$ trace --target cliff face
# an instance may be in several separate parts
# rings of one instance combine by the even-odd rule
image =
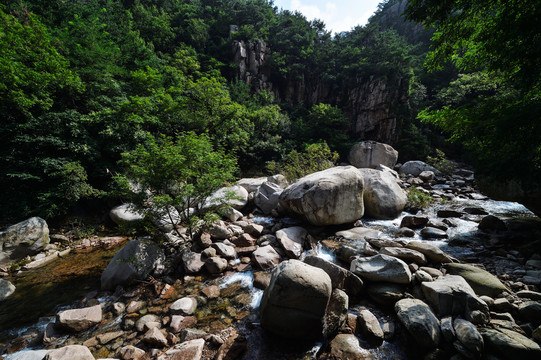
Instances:
[[[270,54],[270,50],[262,40],[245,43],[245,41],[234,41],[232,45],[233,51],[233,58],[238,67],[238,77],[255,89],[271,91],[277,100],[294,104],[303,103],[308,104],[327,103],[339,106],[351,120],[350,132],[357,138],[393,144],[398,138],[397,126],[399,122],[397,110],[401,107],[407,106],[407,94],[408,84],[406,79],[401,79],[392,83],[383,78],[373,77],[360,77],[347,84],[330,84],[317,78],[311,79],[302,79],[277,83],[270,82],[269,68],[264,66],[266,58]],[[337,92],[332,90],[338,88]]]

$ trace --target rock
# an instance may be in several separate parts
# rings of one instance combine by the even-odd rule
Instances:
[[[443,221],[438,219],[430,219],[426,225],[429,227],[431,227],[439,229],[443,231],[447,231],[449,227],[449,226],[444,223],[444,221],[450,221],[452,220],[447,219],[443,220]]]
[[[380,236],[381,232],[377,230],[361,227],[355,227],[350,229],[336,232],[335,236],[343,237],[349,240],[364,240],[369,237],[376,238]]]
[[[134,239],[129,242],[118,252],[117,252],[104,271],[101,277],[101,288],[104,290],[114,289],[117,285],[123,285],[128,284],[135,280],[142,280],[146,278],[156,266],[163,263],[165,256],[162,249],[149,239]]]
[[[128,303],[127,307],[125,307],[127,313],[134,313],[139,311],[143,309],[147,305],[145,301],[141,301],[133,300]]]
[[[246,233],[245,233],[234,239],[232,239],[232,242],[235,246],[240,247],[250,247],[255,245],[256,243],[256,239],[255,239],[250,235]]]
[[[143,341],[149,345],[154,347],[163,347],[167,345],[168,344],[167,340],[160,330],[155,327],[150,329],[144,334]]]
[[[118,350],[117,354],[121,359],[126,360],[136,360],[141,358],[145,355],[145,351],[134,346],[130,345],[122,347]]]
[[[121,225],[131,223],[135,223],[144,220],[145,216],[142,212],[136,210],[136,205],[131,203],[128,203],[117,206],[110,210],[109,215],[112,220],[118,225]]]
[[[462,277],[454,275],[447,275],[430,282],[422,282],[421,287],[427,301],[431,306],[440,316],[453,315],[463,315],[470,310],[480,310],[485,313],[488,313],[488,307],[482,300],[478,298],[473,290],[467,282]]]
[[[0,265],[21,259],[28,255],[33,255],[44,249],[49,242],[49,229],[45,220],[38,217],[33,217],[13,225],[0,232]]]
[[[387,173],[372,169],[359,169],[358,171],[362,174],[364,181],[364,190],[363,195],[365,215],[366,216],[378,219],[394,219],[402,212],[407,202],[407,196],[404,190],[398,184],[395,178],[391,175]]]
[[[332,290],[331,280],[325,271],[296,260],[289,260],[283,262],[274,268],[269,286],[265,290],[260,304],[261,323],[262,327],[277,335],[290,338],[317,338],[322,335],[325,312]]]
[[[285,251],[287,256],[291,259],[297,259],[301,256],[303,249],[303,244],[308,234],[308,232],[304,228],[297,226],[293,226],[295,227],[284,228],[276,232],[276,237],[278,241]]]
[[[446,232],[437,228],[427,227],[426,227],[421,230],[420,234],[423,238],[432,239],[448,238],[448,236]]]
[[[422,171],[418,176],[421,180],[425,182],[430,182],[428,181],[434,180],[435,176],[434,172],[432,171]]]
[[[420,175],[423,171],[431,171],[435,173],[435,174],[439,174],[440,172],[438,170],[431,166],[421,161],[408,161],[401,166],[399,170],[400,175],[401,174],[407,174],[412,175],[416,177]]]
[[[432,312],[429,306],[422,301],[417,299],[402,299],[397,302],[394,307],[398,318],[416,342],[421,346],[428,349],[433,349],[438,346],[440,339],[440,329],[439,322]]]
[[[497,217],[492,215],[487,215],[482,219],[478,226],[479,230],[486,232],[491,232],[506,231],[507,227],[503,221]]]
[[[398,158],[398,153],[392,146],[374,141],[366,140],[367,141],[362,141],[353,145],[349,153],[348,160],[350,164],[358,168],[371,168],[375,169],[378,165],[383,165],[392,169],[395,165]]]
[[[102,320],[102,310],[100,305],[95,305],[95,306],[77,309],[74,309],[62,311],[57,314],[57,325],[65,329],[78,332],[79,331],[85,330],[95,325],[99,324]]]
[[[195,340],[190,340],[177,345],[173,348],[166,351],[165,354],[166,357],[163,360],[201,360],[205,343],[205,339],[193,339]],[[158,359],[162,360],[161,357]]]
[[[541,300],[541,292],[537,292],[528,290],[521,290],[516,293],[517,296],[521,298],[524,298],[538,301]]]
[[[43,359],[44,360],[75,360],[73,359],[82,360],[93,360],[95,359],[91,352],[86,346],[78,345],[71,345],[52,350],[49,350]]]
[[[401,227],[395,234],[395,236],[396,238],[401,237],[414,237],[415,235],[415,231],[407,227]]]
[[[345,291],[349,296],[358,297],[361,293],[363,289],[363,283],[361,279],[350,271],[328,261],[318,257],[309,255],[305,257],[304,262],[312,266],[317,267],[325,271],[330,277],[333,288],[337,288]]]
[[[537,343],[521,334],[511,330],[503,328],[493,329],[483,328],[478,330],[483,337],[486,349],[491,353],[496,355],[501,358],[511,360],[515,359],[528,360],[532,360],[541,358],[541,348]]]
[[[452,262],[452,258],[444,252],[439,248],[433,245],[420,241],[410,241],[405,247],[409,249],[415,250],[425,255],[431,262],[438,263],[447,263]]]
[[[437,216],[440,218],[458,218],[462,217],[463,213],[459,211],[448,209],[442,209],[437,211]]]
[[[126,333],[123,331],[116,331],[114,332],[110,332],[101,334],[96,336],[97,340],[98,340],[99,344],[104,345],[124,335]]]
[[[179,299],[172,303],[169,309],[172,314],[191,315],[194,313],[197,308],[197,301],[195,298],[191,297],[184,297],[180,299]]]
[[[7,280],[1,279],[0,280],[0,301],[2,301],[7,298],[15,292],[16,288],[12,283]]]
[[[187,274],[195,274],[200,272],[204,266],[204,262],[201,258],[201,253],[197,253],[189,250],[184,250],[181,257],[184,269]]]
[[[227,260],[217,256],[209,258],[205,261],[205,267],[209,273],[213,274],[217,274],[221,273],[227,269],[228,264]]]
[[[359,341],[355,335],[351,334],[339,334],[329,343],[330,349],[331,359],[354,360],[371,359],[371,354],[360,346]]]
[[[248,202],[248,191],[243,187],[239,185],[233,185],[235,186],[225,187],[221,188],[214,192],[210,197],[206,199],[203,208],[210,208],[220,206],[227,205],[234,209],[239,210],[243,208]]]
[[[458,341],[472,354],[474,358],[480,358],[483,352],[484,347],[484,343],[483,338],[477,329],[475,325],[468,321],[458,318],[454,320],[454,330]],[[466,356],[469,354],[464,354],[462,355]]]
[[[360,250],[345,245],[340,247],[334,252],[337,258],[337,259],[344,263],[349,267],[350,264],[353,259],[359,256],[362,256],[363,252]]]
[[[261,269],[265,270],[270,269],[274,267],[279,264],[280,260],[280,255],[276,251],[271,245],[267,245],[259,248],[252,253],[252,259]]]
[[[422,270],[418,270],[412,275],[420,282],[434,281],[431,275],[426,272]]]
[[[217,253],[215,248],[210,247],[205,249],[200,253],[199,259],[204,259],[212,257],[217,256]],[[203,263],[205,262],[201,261],[203,265],[205,264]]]
[[[180,336],[181,342],[187,341],[200,338],[204,338],[208,334],[203,330],[192,328],[186,328],[181,331]]]
[[[405,290],[404,285],[396,284],[395,283],[377,282],[378,283],[373,283],[367,286],[366,291],[371,299],[375,302],[384,305],[393,305],[399,300],[404,297]]]
[[[418,264],[423,265],[427,263],[425,255],[415,250],[406,248],[392,247],[385,247],[380,250],[380,254],[392,256],[408,262],[414,262]]]
[[[525,321],[529,322],[536,326],[541,324],[541,303],[536,301],[527,301],[519,305],[518,311],[521,319]]]
[[[283,191],[279,198],[280,205],[286,210],[302,217],[314,225],[319,226],[351,223],[362,217],[364,213],[363,192],[363,178],[360,172],[352,166],[335,167],[308,175],[298,180]]]
[[[184,329],[191,327],[196,324],[197,320],[194,316],[192,316],[172,315],[171,321],[169,325],[172,332],[177,333]]]
[[[401,260],[387,255],[381,254],[364,258],[358,258],[352,261],[351,264],[350,271],[364,279],[372,281],[379,281],[403,284],[408,284],[411,282],[412,276],[407,264]]]
[[[446,316],[441,318],[440,325],[440,329],[442,334],[445,341],[450,344],[454,342],[456,338],[456,336],[453,324],[453,320],[451,316]]]
[[[159,319],[156,315],[152,314],[147,314],[149,315],[145,315],[138,319],[136,323],[135,324],[137,331],[142,332],[147,328],[146,324],[149,323],[154,323],[159,321]]]
[[[266,177],[261,177],[257,178],[243,178],[237,181],[236,184],[241,186],[245,188],[248,192],[249,193],[254,193],[264,182],[268,181]]]
[[[12,355],[13,356],[8,359],[13,360],[42,360],[49,351],[50,350],[26,350],[19,352]]]
[[[283,190],[280,186],[271,182],[266,181],[259,187],[255,193],[254,198],[254,203],[265,215],[269,215],[272,211],[278,207],[279,198]]]
[[[364,309],[366,310],[361,310],[357,319],[361,332],[372,345],[381,345],[384,339],[384,333],[378,320],[374,314],[368,310]]]
[[[420,228],[424,226],[428,223],[429,219],[428,216],[418,215],[407,215],[402,218],[400,225],[400,227],[416,228]]]
[[[253,223],[249,223],[244,229],[245,232],[257,238],[261,236],[264,230],[264,227],[261,225]]]
[[[462,210],[465,212],[472,215],[488,215],[488,212],[483,209],[479,207],[467,207]]]
[[[239,335],[237,331],[234,331],[232,335],[221,345],[216,356],[215,360],[232,360],[241,359],[246,351],[248,343],[246,337]]]
[[[213,239],[222,240],[230,238],[232,235],[231,231],[229,230],[223,221],[218,221],[220,222],[213,223],[208,230],[209,233]]]
[[[325,326],[324,330],[326,336],[331,337],[337,334],[341,328],[345,325],[347,319],[349,303],[349,299],[347,294],[343,291],[339,289],[333,289],[326,309]]]
[[[498,278],[486,271],[468,264],[463,264],[453,263],[443,265],[449,274],[458,275],[462,276],[474,290],[477,295],[485,295],[494,298],[502,292],[505,291],[509,291],[505,286]]]
[[[216,249],[218,255],[219,255],[227,259],[234,259],[237,255],[234,247],[223,243],[214,243],[213,242],[212,247]]]

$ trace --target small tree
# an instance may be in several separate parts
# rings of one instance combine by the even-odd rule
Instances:
[[[148,135],[145,143],[139,145],[132,151],[122,154],[121,164],[125,166],[125,173],[115,177],[122,193],[128,195],[139,211],[143,212],[154,220],[164,218],[172,225],[178,235],[183,237],[175,226],[178,221],[188,227],[189,237],[193,235],[194,227],[202,217],[211,213],[211,208],[203,207],[206,198],[233,178],[233,174],[236,170],[236,160],[220,150],[214,150],[210,138],[206,135],[197,135],[191,131],[178,137],[176,141],[168,137],[162,135],[158,138]]]

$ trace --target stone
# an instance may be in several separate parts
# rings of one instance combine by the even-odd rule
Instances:
[[[184,298],[179,299],[172,303],[169,309],[172,314],[191,315],[194,313],[197,308],[197,301],[195,298],[191,297],[182,297]]]
[[[407,215],[402,218],[400,225],[400,227],[416,228],[420,228],[426,225],[427,224],[429,220],[428,216],[420,215]]]
[[[395,178],[391,175],[387,173],[372,169],[359,169],[358,171],[362,174],[364,181],[364,190],[363,194],[364,208],[364,216],[380,219],[394,219],[402,212],[407,202],[407,196],[404,190],[398,184]]]
[[[357,275],[362,279],[373,281],[379,281],[403,284],[408,284],[411,282],[412,276],[407,264],[401,260],[387,255],[381,254],[364,258],[357,258],[351,262],[350,271]]]
[[[408,237],[410,238],[415,236],[415,231],[407,227],[402,227],[395,233],[395,237]]]
[[[408,262],[414,262],[418,264],[423,265],[427,263],[425,255],[415,250],[406,248],[392,247],[385,247],[380,250],[380,254],[392,256]]]
[[[435,239],[448,238],[448,234],[444,231],[440,229],[431,227],[426,227],[421,230],[420,235],[424,238],[431,239]]]
[[[364,213],[363,191],[364,185],[362,174],[353,165],[343,167],[335,167],[308,175],[298,180],[283,191],[279,198],[279,203],[285,210],[300,216],[312,224],[317,226],[334,225],[351,223],[361,218]]]
[[[170,322],[169,326],[172,332],[177,333],[184,329],[191,327],[196,324],[197,320],[194,316],[173,315]]]
[[[9,359],[12,360],[42,360],[49,351],[50,350],[24,350],[11,355],[10,355]]]
[[[257,178],[243,178],[237,181],[236,184],[241,186],[245,188],[248,192],[249,193],[254,193],[264,182],[268,181],[266,177],[261,177]]]
[[[205,344],[205,339],[195,339],[193,340],[186,341],[178,345],[175,345],[175,347],[166,351],[165,354],[166,357],[162,360],[202,360],[203,351]],[[158,358],[161,360],[163,358]]]
[[[204,338],[208,334],[204,331],[199,329],[191,328],[186,328],[181,331],[180,336],[181,342],[187,341],[200,338]]]
[[[0,232],[0,265],[6,264],[23,258],[28,255],[33,255],[44,249],[50,243],[48,225],[44,219],[37,217],[33,217],[26,220],[10,226],[4,230]]]
[[[267,245],[259,248],[252,253],[252,258],[253,262],[259,266],[263,270],[267,270],[273,268],[280,263],[280,255],[276,251],[271,245]]]
[[[150,329],[144,334],[143,341],[149,345],[155,347],[163,347],[167,345],[168,344],[167,340],[160,330],[155,327]]]
[[[397,314],[397,317],[417,343],[424,348],[433,349],[438,346],[440,339],[440,328],[439,321],[432,312],[429,306],[419,299],[402,299],[397,302],[394,308]]]
[[[422,171],[418,176],[422,181],[427,182],[434,180],[435,176],[434,172],[432,171],[427,170],[429,171],[424,170],[426,171]]]
[[[431,275],[426,272],[422,270],[418,270],[412,275],[420,282],[429,282],[434,280]]]
[[[204,262],[201,258],[201,253],[194,252],[189,250],[183,251],[181,256],[183,267],[187,274],[195,274],[200,272],[204,266]]]
[[[232,235],[232,233],[227,227],[223,221],[219,221],[215,223],[214,223],[209,227],[208,231],[211,236],[213,239],[222,240],[230,238]]]
[[[360,345],[359,341],[355,335],[351,334],[339,334],[329,343],[331,358],[333,359],[350,360],[354,360],[371,359],[372,357],[368,350],[363,349]]]
[[[492,215],[488,215],[484,217],[483,217],[478,226],[479,230],[483,231],[484,232],[491,232],[506,231],[507,227],[503,221],[497,217]]]
[[[531,323],[536,326],[541,324],[541,303],[536,301],[527,301],[519,305],[518,310],[520,318]]]
[[[278,241],[285,251],[286,255],[291,259],[297,259],[301,256],[303,249],[303,244],[307,237],[308,233],[304,228],[297,226],[293,226],[295,227],[284,228],[276,232],[276,237]]]
[[[209,258],[205,261],[205,267],[209,273],[213,274],[217,274],[221,273],[227,269],[228,265],[228,264],[227,260],[217,256]]]
[[[145,355],[145,351],[132,345],[128,345],[121,348],[117,351],[117,356],[124,360],[136,360],[141,358]]]
[[[200,253],[199,259],[208,258],[212,257],[217,256],[217,253],[215,248],[210,247],[205,249]],[[204,262],[201,260],[199,260],[203,266],[204,266]]]
[[[461,276],[453,275],[446,275],[431,282],[422,282],[421,287],[426,300],[439,316],[454,315],[464,315],[467,311],[476,310],[480,310],[488,315],[488,306],[478,297],[470,286]]]
[[[165,259],[164,251],[156,244],[149,239],[142,238],[129,241],[119,252],[117,252],[102,274],[101,279],[101,287],[104,291],[113,289],[118,285],[125,285],[137,280],[142,280],[146,278],[157,265],[162,264]]]
[[[220,242],[218,243],[213,243],[212,246],[216,251],[218,255],[223,257],[227,259],[234,259],[237,255],[234,247]]]
[[[283,189],[278,185],[271,182],[266,181],[255,191],[254,198],[254,202],[257,207],[266,215],[270,215],[272,211],[278,207],[279,202],[279,198],[283,191]]]
[[[233,332],[227,339],[219,348],[215,358],[217,360],[232,360],[241,359],[246,351],[248,343],[246,337],[237,333],[237,331],[233,331]]]
[[[454,342],[456,338],[456,336],[453,324],[453,320],[451,316],[445,316],[441,318],[440,323],[440,329],[443,337],[446,342],[450,344]]]
[[[470,352],[474,355],[474,358],[480,358],[484,348],[484,343],[483,338],[477,329],[475,325],[468,321],[458,318],[454,320],[454,329],[456,336],[457,340]],[[468,354],[462,354],[466,356]]]
[[[249,223],[244,229],[245,232],[257,238],[261,236],[264,230],[264,228],[262,225],[253,223]]]
[[[330,277],[333,288],[337,288],[345,291],[349,296],[358,297],[361,293],[363,289],[363,283],[361,279],[350,271],[324,259],[315,256],[309,255],[305,257],[304,262],[312,266],[318,267],[326,272]]]
[[[395,165],[398,158],[398,152],[390,145],[369,140],[362,141],[353,145],[349,153],[348,160],[350,164],[358,168],[370,168],[374,169],[379,165],[383,165],[392,169]]]
[[[255,239],[250,235],[246,233],[245,233],[234,239],[233,238],[232,242],[235,246],[240,247],[250,247],[255,245],[256,243],[256,239]]]
[[[347,319],[349,303],[349,298],[347,294],[343,291],[339,289],[333,289],[327,306],[325,318],[325,326],[324,330],[327,337],[331,337],[337,334],[341,328],[345,325]]]
[[[131,203],[128,203],[117,206],[110,210],[109,215],[112,221],[119,225],[134,223],[144,220],[145,216],[144,213],[136,210],[136,205]]]
[[[95,359],[91,352],[86,346],[78,345],[69,345],[53,350],[49,350],[42,360],[71,360],[75,359],[80,360],[93,360]]]
[[[123,331],[116,331],[114,332],[110,332],[97,335],[96,337],[99,343],[99,344],[104,345],[124,335],[126,333]]]
[[[126,312],[129,313],[133,313],[137,312],[141,310],[146,307],[146,303],[145,301],[131,300],[125,308]]]
[[[424,271],[431,275],[433,278],[437,278],[443,276],[443,274],[440,270],[430,267],[420,267],[420,270]]]
[[[85,330],[95,325],[99,324],[102,320],[102,310],[100,305],[95,305],[95,306],[83,308],[62,311],[57,314],[57,325],[65,329],[78,332],[79,331]]]
[[[435,173],[435,174],[439,174],[440,172],[438,170],[431,166],[421,161],[409,161],[405,163],[400,167],[399,172],[401,174],[403,174],[412,175],[416,177],[420,175],[423,171],[431,171]]]
[[[458,218],[462,217],[463,213],[460,211],[448,209],[442,209],[437,211],[437,216],[440,218]]]
[[[361,227],[355,227],[350,229],[336,232],[336,236],[344,238],[350,240],[364,240],[367,238],[376,238],[380,236],[381,232],[377,230]]]
[[[524,298],[537,301],[541,300],[541,292],[537,292],[529,290],[521,290],[516,293],[517,296],[521,298]]]
[[[541,349],[539,344],[519,333],[505,328],[492,329],[486,328],[481,328],[479,331],[483,337],[485,347],[489,352],[494,354],[503,359],[513,360],[514,359],[519,359],[523,360],[530,359],[532,360],[541,358]]]
[[[211,208],[220,206],[227,205],[232,208],[238,210],[242,209],[248,202],[248,197],[249,193],[245,188],[239,185],[233,185],[235,186],[225,187],[221,188],[216,191],[209,197],[205,201],[203,208]]]
[[[357,319],[359,327],[362,333],[368,341],[370,343],[373,345],[381,345],[384,339],[384,333],[378,320],[374,314],[368,310],[365,309],[360,311]]]
[[[325,312],[332,290],[331,280],[325,271],[296,260],[289,260],[283,262],[273,269],[270,285],[265,290],[261,301],[260,314],[261,326],[274,334],[289,338],[317,338],[322,335]]]
[[[443,220],[435,219],[430,219],[426,225],[429,227],[431,227],[439,229],[443,231],[447,231],[449,227],[449,226],[444,223],[444,221],[452,221],[448,219]]]
[[[465,264],[452,263],[443,265],[449,274],[458,275],[462,276],[474,290],[477,295],[485,295],[494,298],[504,291],[511,292],[507,288],[498,278],[486,271],[477,267],[471,265]]]
[[[151,323],[158,322],[159,320],[158,316],[157,316],[153,314],[147,314],[138,319],[135,324],[137,331],[142,332],[145,330],[146,326],[147,323]]]
[[[452,258],[436,246],[430,244],[425,242],[419,241],[410,241],[405,247],[409,249],[415,250],[425,255],[428,259],[430,261],[434,263],[447,263],[452,262]]]
[[[371,299],[375,302],[384,305],[393,305],[399,300],[404,297],[405,290],[404,285],[394,283],[384,282],[379,282],[375,283],[371,283],[366,287],[366,291]]]
[[[338,260],[345,264],[349,267],[349,266],[354,258],[355,260],[355,258],[363,255],[363,251],[350,247],[346,245],[344,245],[335,250],[335,254]]]
[[[2,279],[0,279],[0,301],[2,301],[7,298],[15,292],[16,288],[10,281]]]
[[[220,296],[220,289],[218,285],[209,285],[201,290],[201,291],[208,299],[212,299],[217,298]]]

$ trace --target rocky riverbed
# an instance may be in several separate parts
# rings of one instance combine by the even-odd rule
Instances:
[[[377,207],[364,196],[365,217],[358,220],[359,214],[341,224],[317,224],[330,218],[321,212],[302,217],[304,203],[293,201],[289,205],[301,218],[289,218],[278,212],[284,199],[282,193],[287,184],[279,177],[240,180],[238,184],[246,198],[223,220],[196,237],[190,247],[173,233],[165,237],[161,246],[146,238],[132,239],[113,259],[101,277],[101,289],[97,285],[69,307],[58,308],[32,325],[21,329],[15,324],[9,323],[11,331],[4,338],[2,353],[4,359],[325,359],[536,359],[541,358],[541,245],[541,221],[519,204],[492,201],[476,191],[471,170],[459,169],[448,175],[437,174],[421,163],[413,170],[403,169],[400,177],[389,168],[379,167],[394,181],[382,180],[383,192],[372,182],[363,184],[365,193],[373,194]],[[412,188],[433,200],[424,210],[405,204],[397,188]],[[380,219],[366,217],[367,211],[378,212]],[[347,186],[356,190],[356,174]],[[63,258],[47,266],[62,266]],[[124,207],[125,221],[133,218]],[[358,171],[350,166],[336,171]],[[387,198],[392,191],[399,193],[395,198]],[[122,212],[117,211],[114,216],[122,218]],[[334,214],[337,219],[349,214]]]

